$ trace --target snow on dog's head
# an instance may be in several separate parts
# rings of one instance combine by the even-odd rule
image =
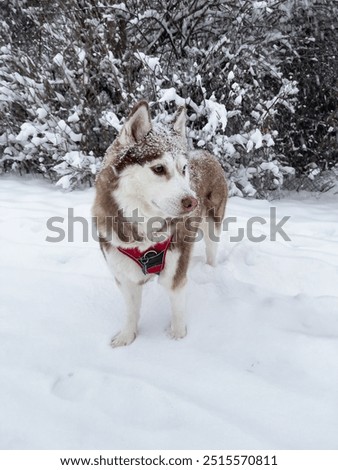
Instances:
[[[126,214],[132,214],[136,210],[144,217],[178,217],[189,213],[195,209],[198,203],[196,197],[189,184],[188,163],[185,129],[185,111],[183,107],[178,110],[176,120],[172,128],[168,129],[160,127],[153,128],[150,118],[148,103],[142,100],[136,105],[117,138],[107,152],[107,158],[119,180],[118,188],[114,192],[114,197],[116,201]]]

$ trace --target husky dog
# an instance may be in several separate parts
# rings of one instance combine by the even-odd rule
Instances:
[[[227,197],[227,187],[223,170],[216,158],[206,151],[189,151],[187,147],[185,108],[179,108],[174,124],[169,128],[152,125],[147,101],[140,101],[134,108],[117,138],[107,150],[102,168],[96,180],[96,196],[93,208],[93,215],[97,225],[101,249],[125,300],[127,311],[126,322],[123,328],[112,340],[112,347],[128,345],[136,338],[141,303],[142,285],[157,275],[159,282],[169,293],[172,315],[169,333],[172,338],[179,339],[187,335],[184,317],[187,273],[194,238],[203,229],[208,264],[215,265],[216,260],[217,240],[220,235]]]

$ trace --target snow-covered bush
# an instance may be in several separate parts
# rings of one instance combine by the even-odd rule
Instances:
[[[176,106],[183,104],[187,107],[189,140],[196,147],[209,149],[218,157],[231,182],[232,193],[247,196],[264,197],[295,178],[308,177],[316,181],[321,172],[334,167],[337,162],[337,118],[334,104],[337,56],[335,49],[333,21],[338,8],[332,0],[274,0],[258,1],[184,0],[178,3],[173,0],[133,0],[126,2],[106,0],[67,0],[39,2],[32,0],[8,0],[0,13],[0,171],[40,172],[64,187],[72,188],[93,181],[105,150],[116,135],[134,102],[144,97],[151,102],[158,121],[169,122],[173,119]],[[308,164],[317,165],[319,172],[312,171]]]
[[[79,7],[77,2],[69,1],[60,2],[64,15],[60,16],[50,1],[43,6],[31,6],[25,1],[11,0],[7,12],[7,22],[14,21],[19,27],[29,23],[32,38],[20,32],[12,33],[5,20],[0,24],[6,43],[0,49],[0,171],[39,172],[58,182],[63,186],[72,188],[84,183],[92,183],[105,150],[119,129],[119,120],[112,108],[117,111],[121,105],[114,106],[122,97],[116,98],[123,83],[123,78],[116,68],[117,60],[107,46],[106,32],[98,19],[89,17]],[[86,38],[81,32],[86,25]],[[124,113],[128,107],[122,103]],[[34,34],[38,28],[39,35]]]

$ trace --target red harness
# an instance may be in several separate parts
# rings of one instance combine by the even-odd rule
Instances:
[[[118,247],[118,250],[133,260],[141,267],[142,271],[145,275],[150,274],[159,274],[164,269],[165,263],[166,254],[171,242],[173,237],[172,236],[165,241],[156,244],[152,246],[145,251],[141,252],[138,248],[124,248]]]

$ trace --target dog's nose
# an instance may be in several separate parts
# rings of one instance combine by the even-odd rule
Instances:
[[[182,203],[183,210],[186,212],[189,212],[193,210],[197,207],[198,203],[197,199],[189,196],[182,199],[181,203]]]

